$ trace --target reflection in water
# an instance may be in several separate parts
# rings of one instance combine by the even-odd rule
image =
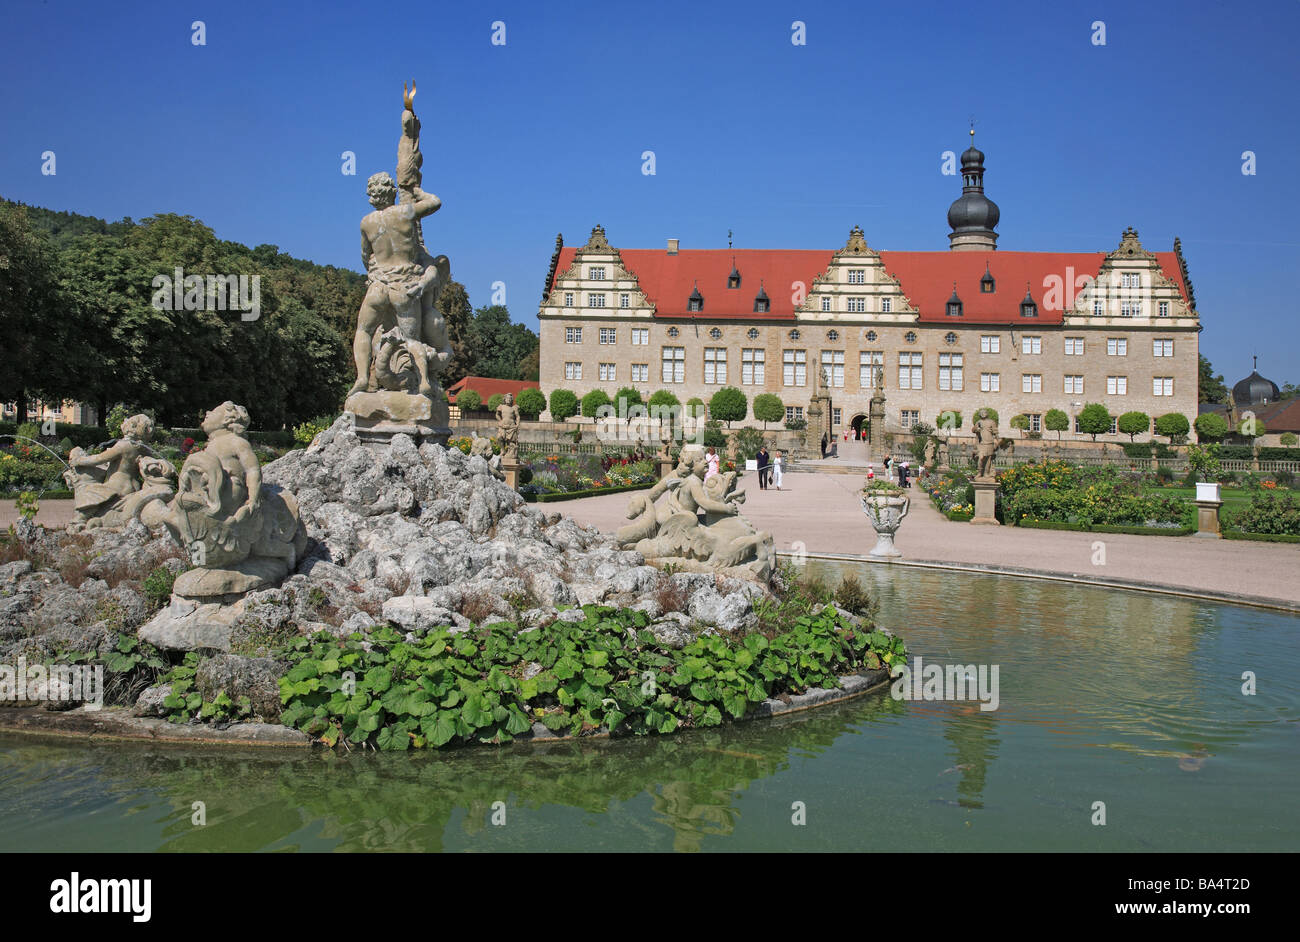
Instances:
[[[1300,727],[1300,666],[1293,617],[1164,597],[1039,581],[855,564],[864,582],[881,598],[881,622],[905,634],[911,654],[931,663],[999,665],[999,709],[981,712],[978,702],[894,701],[887,690],[844,704],[771,720],[647,739],[526,744],[417,755],[247,751],[171,746],[46,743],[26,738],[0,738],[0,850],[434,850],[1013,849],[1201,850],[1300,849],[1300,828],[1290,811]],[[1099,796],[1108,800],[1113,825],[1091,828],[1088,809]],[[1247,669],[1260,675],[1260,695],[1242,696],[1240,674]],[[808,802],[808,826],[791,826],[793,799]],[[191,823],[195,801],[207,803],[207,826]],[[495,802],[505,802],[509,825],[493,826]]]

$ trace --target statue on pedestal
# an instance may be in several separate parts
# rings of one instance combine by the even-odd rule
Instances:
[[[446,441],[448,434],[448,409],[438,377],[453,353],[444,317],[435,305],[438,295],[451,279],[447,256],[431,257],[425,247],[420,220],[441,208],[439,197],[421,190],[420,124],[413,111],[414,82],[409,93],[405,87],[396,183],[385,171],[370,176],[366,189],[374,209],[361,222],[362,261],[367,271],[369,285],[359,313],[352,347],[357,376],[344,408],[357,417],[359,434],[403,431]]]
[[[513,393],[506,393],[496,410],[502,461],[510,463],[518,463],[518,442],[521,417]]]
[[[166,504],[173,497],[176,473],[168,461],[150,456],[147,442],[153,430],[153,422],[147,415],[139,414],[123,420],[121,438],[102,452],[91,454],[78,447],[71,450],[64,479],[74,494],[75,515],[68,528],[73,531],[88,528],[117,528],[139,518],[149,527],[160,523]]]
[[[990,479],[994,477],[994,461],[998,447],[998,422],[990,416],[987,409],[980,408],[977,413],[973,430],[976,438],[978,463],[977,478]]]

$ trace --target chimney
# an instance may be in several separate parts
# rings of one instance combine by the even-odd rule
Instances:
[[[667,240],[667,255],[674,255],[678,254],[679,243],[679,239],[675,238],[671,238]]]

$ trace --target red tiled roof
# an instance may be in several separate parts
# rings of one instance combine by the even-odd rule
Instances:
[[[1300,434],[1300,398],[1293,398],[1259,406],[1249,407],[1254,411],[1257,418],[1263,423],[1266,433],[1295,432]]]
[[[826,271],[835,252],[821,250],[685,249],[672,256],[663,250],[620,249],[625,267],[636,275],[642,291],[656,307],[656,317],[697,317],[716,319],[789,320],[794,318],[793,284],[800,281],[810,293],[814,279]],[[1039,322],[1060,324],[1063,313],[1055,299],[1051,310],[1044,302],[1044,280],[1056,275],[1067,288],[1066,303],[1074,302],[1073,280],[1084,274],[1095,278],[1107,253],[990,252],[964,251],[903,252],[879,251],[885,270],[898,278],[902,290],[919,310],[921,322],[947,322],[946,305],[956,283],[965,322],[1019,322],[1019,306],[1024,297],[1026,282],[1039,309]],[[1154,253],[1164,274],[1176,284],[1185,299],[1188,293],[1174,252]],[[770,299],[770,313],[755,314],[752,307],[761,282]],[[555,278],[570,268],[577,250],[570,246],[561,250]],[[697,285],[704,300],[702,312],[687,312],[688,297]],[[997,291],[984,295],[978,288],[987,263]],[[726,288],[733,257],[742,280],[739,289]]]
[[[535,381],[517,381],[484,377],[466,376],[446,389],[450,404],[455,404],[457,394],[465,389],[471,389],[479,394],[484,404],[494,394],[512,393],[517,396],[524,388],[540,388],[540,384]]]

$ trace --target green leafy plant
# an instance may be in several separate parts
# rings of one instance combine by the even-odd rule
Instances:
[[[470,389],[464,389],[457,394],[456,403],[457,407],[461,410],[462,414],[475,412],[481,408],[482,404],[482,397],[477,391]]]
[[[554,421],[561,422],[577,414],[579,407],[577,395],[570,390],[558,389],[551,392],[549,400],[549,410]]]
[[[39,502],[36,493],[29,491],[24,491],[15,499],[15,508],[19,515],[24,519],[30,521],[34,520],[39,511]]]

